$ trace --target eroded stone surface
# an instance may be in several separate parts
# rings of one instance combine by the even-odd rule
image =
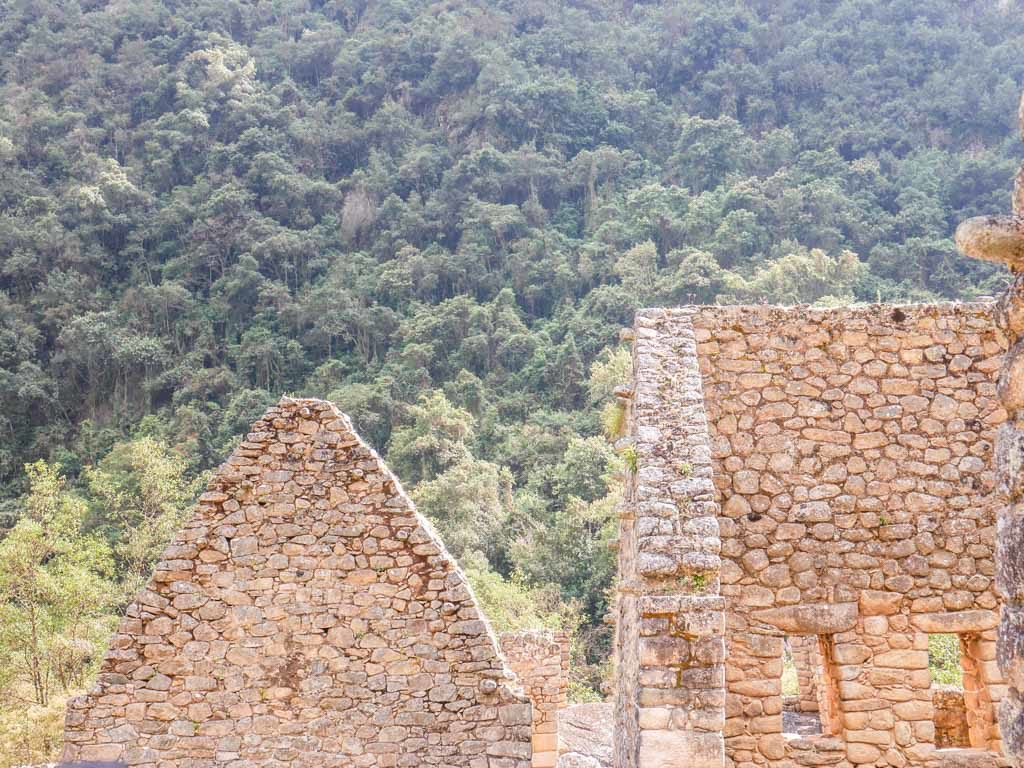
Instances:
[[[573,768],[587,766],[594,768],[612,768],[612,736],[614,719],[611,705],[602,703],[590,703],[570,706],[559,713],[559,746],[560,756],[557,768]]]
[[[962,252],[973,258],[1006,264],[1016,269],[1024,268],[1024,217],[1015,216],[985,216],[972,218],[962,223],[954,234],[957,245]]]
[[[1024,623],[1018,619],[1024,612],[1024,568],[1021,564],[1021,555],[1024,550],[1024,528],[1021,524],[1021,498],[1024,487],[1019,430],[1024,414],[1024,350],[1020,339],[1024,325],[1024,277],[1018,274],[997,305],[996,322],[1015,343],[1007,354],[998,383],[998,393],[1011,423],[1002,429],[997,457],[1000,491],[1007,505],[1000,510],[998,523],[999,545],[997,552],[997,585],[1007,602],[999,635],[998,666],[1010,685],[1000,708],[1000,724],[1006,750],[1016,766],[1024,763],[1024,714],[1021,703],[1024,692]],[[1016,177],[1012,202],[1013,216],[981,217],[964,222],[957,230],[957,244],[967,256],[1004,263],[1016,274],[1024,270],[1024,165]],[[1022,96],[1018,115],[1021,137],[1024,138],[1024,96]]]
[[[532,709],[500,657],[493,634],[477,607],[464,576],[376,454],[359,440],[347,418],[325,401],[285,399],[257,422],[236,451],[215,474],[188,523],[165,552],[150,582],[129,608],[113,640],[94,690],[68,704],[64,760],[122,761],[141,768],[365,766],[467,766],[473,768],[526,768],[530,765]]]
[[[1002,749],[994,708],[1007,690],[994,659],[1000,599],[995,590],[996,474],[991,466],[996,429],[1007,419],[995,385],[1008,337],[994,326],[991,304],[827,309],[763,307],[706,307],[643,311],[637,318],[634,349],[636,376],[629,421],[639,464],[623,519],[619,564],[656,552],[658,566],[623,581],[618,602],[639,608],[640,621],[627,632],[619,625],[619,665],[636,664],[639,736],[649,745],[643,754],[656,761],[657,745],[681,743],[694,722],[707,734],[719,727],[725,739],[724,765],[751,768],[804,765],[932,767],[937,759],[934,707],[928,670],[928,632],[958,632],[962,642],[970,744],[994,755]],[[822,671],[817,687],[824,737],[783,738],[781,676],[785,636],[819,636]],[[694,670],[695,650],[682,627],[704,615],[699,604],[673,614],[672,594],[689,601],[699,594],[712,613],[723,599],[725,711],[702,707],[699,690],[718,695],[718,666]],[[714,509],[718,502],[717,540],[673,539],[679,556],[662,543]],[[719,658],[720,644],[699,649],[704,662]],[[703,557],[704,571],[693,567],[695,551]]]

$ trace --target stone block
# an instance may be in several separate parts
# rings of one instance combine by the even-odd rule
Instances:
[[[932,634],[941,633],[959,634],[984,631],[998,626],[999,622],[998,612],[985,610],[968,610],[943,613],[935,613],[912,615],[910,619],[911,624],[920,631]]]
[[[680,731],[663,730],[641,732],[638,765],[644,768],[677,768],[682,765],[691,768],[724,768],[725,762],[724,740],[721,734],[698,733],[691,731]]]
[[[764,623],[791,634],[803,634],[826,635],[847,631],[856,626],[858,615],[858,603],[842,603],[834,604],[820,603],[818,604],[802,604],[770,609],[753,611],[751,617],[756,621]]]

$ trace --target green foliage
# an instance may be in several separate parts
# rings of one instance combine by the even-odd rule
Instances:
[[[613,442],[625,434],[626,426],[626,408],[621,404],[614,401],[605,403],[601,411],[601,417],[602,431],[606,440]]]
[[[959,637],[954,634],[930,634],[928,638],[928,653],[930,677],[933,683],[963,687],[963,670],[961,662],[961,646]]]
[[[801,250],[785,255],[759,270],[748,280],[737,278],[729,284],[733,292],[722,299],[734,303],[753,303],[769,297],[775,301],[789,304],[822,302],[831,299],[832,303],[849,304],[854,300],[855,289],[868,274],[868,268],[852,251],[846,251],[832,258],[821,249]]]
[[[473,588],[475,596],[495,631],[502,632],[541,628],[558,629],[572,629],[580,617],[567,614],[556,589],[549,585],[542,587],[531,587],[518,577],[507,579],[490,569],[486,556],[478,552],[469,551],[461,559],[461,565]]]
[[[59,756],[63,741],[64,724],[68,697],[64,695],[53,695],[46,705],[32,704],[0,709],[0,768],[12,768],[19,766],[43,764]]]
[[[40,462],[25,467],[31,488],[24,500],[24,514],[0,544],[0,661],[0,688],[12,696],[46,708],[55,692],[66,693],[83,686],[89,671],[99,662],[111,626],[107,612],[115,592],[109,578],[114,569],[107,543],[84,531],[87,509],[86,501],[67,489],[59,467]]]
[[[126,598],[130,598],[143,586],[160,554],[184,521],[189,506],[199,490],[197,483],[187,481],[185,462],[172,454],[164,444],[150,437],[144,437],[133,441],[119,444],[93,468],[87,468],[84,474],[87,486],[101,517],[112,525],[119,572],[124,583]]]
[[[837,303],[971,297],[997,290],[1006,273],[957,256],[948,238],[959,219],[1003,208],[1018,154],[1013,123],[1024,70],[1024,16],[1013,3],[885,0],[635,3],[306,3],[274,15],[259,3],[205,3],[75,3],[5,3],[0,34],[0,185],[0,522],[19,563],[60,520],[32,517],[28,503],[87,510],[66,529],[115,572],[85,565],[84,589],[100,579],[120,598],[135,589],[184,511],[202,473],[219,464],[256,416],[285,392],[331,397],[349,412],[463,557],[480,550],[500,579],[581,607],[575,675],[596,691],[609,642],[603,619],[613,572],[614,495],[606,479],[609,451],[594,436],[621,437],[625,419],[610,392],[631,377],[631,358],[616,336],[641,304],[749,301]],[[69,487],[22,470],[39,459],[65,466]],[[87,65],[54,68],[53,53]]]
[[[591,365],[587,388],[590,402],[596,404],[611,398],[615,389],[621,385],[628,385],[632,377],[632,353],[629,347],[625,346],[605,347]]]
[[[800,693],[798,673],[792,654],[787,651],[783,657],[783,666],[781,678],[781,688],[783,696],[798,696]]]
[[[633,446],[629,446],[620,450],[619,455],[625,464],[629,471],[635,474],[638,469],[638,455],[636,450]]]
[[[473,415],[452,405],[442,392],[433,392],[420,397],[419,403],[408,408],[410,424],[399,428],[393,433],[388,454],[389,460],[400,476],[411,481],[431,480],[446,469],[463,461],[468,455],[466,443],[474,438]]]
[[[502,562],[504,531],[512,514],[511,473],[495,464],[467,456],[433,479],[419,483],[411,494],[418,508],[434,522],[450,552],[459,558],[469,551],[483,552],[492,562]]]

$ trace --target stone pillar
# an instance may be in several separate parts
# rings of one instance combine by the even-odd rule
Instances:
[[[533,706],[532,768],[553,768],[558,761],[558,713],[568,704],[568,683],[570,648],[568,633],[541,630],[505,633],[499,639],[501,650]]]
[[[692,317],[684,311],[644,310],[637,314],[633,336],[634,388],[622,396],[628,400],[629,436],[618,445],[628,467],[620,524],[618,592],[616,606],[616,699],[614,762],[617,768],[669,768],[721,768],[724,764],[725,683],[724,600],[720,595],[720,543],[709,439]]]
[[[1024,171],[1023,167],[1015,184],[1012,215],[976,217],[961,224],[956,233],[956,242],[963,253],[974,258],[1006,264],[1014,274],[1013,282],[996,306],[996,323],[1012,344],[1001,370],[996,390],[1009,417],[997,435],[996,464],[1000,492],[1006,502],[999,510],[997,526],[997,586],[1005,602],[998,637],[998,665],[1008,686],[999,711],[1002,740],[1008,757],[1018,766],[1024,762]],[[1022,98],[1019,117],[1021,134],[1024,139],[1024,102]],[[972,741],[976,737],[977,728],[972,728]]]

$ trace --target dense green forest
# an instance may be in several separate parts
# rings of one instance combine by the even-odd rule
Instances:
[[[329,397],[352,415],[365,437],[383,453],[463,562],[497,624],[558,623],[576,629],[575,695],[597,696],[611,630],[603,623],[613,571],[616,452],[600,433],[611,390],[627,376],[628,359],[616,340],[637,306],[697,302],[849,302],[967,298],[996,291],[1006,278],[997,269],[957,257],[949,235],[962,218],[1003,209],[1020,153],[1013,122],[1024,73],[1024,12],[1018,0],[574,0],[81,0],[0,0],[0,529],[1,766],[53,752],[63,697],[88,681],[116,614],[141,582],[211,468],[225,457],[250,422],[283,392]]]

